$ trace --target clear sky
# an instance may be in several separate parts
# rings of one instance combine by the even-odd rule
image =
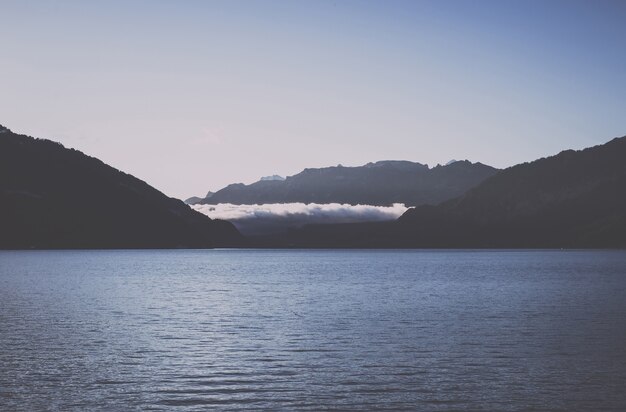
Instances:
[[[0,122],[14,131],[60,141],[147,181],[170,196],[185,198],[235,182],[251,183],[266,174],[292,175],[307,167],[360,164],[383,159],[406,159],[434,165],[455,158],[472,160],[502,167],[556,153],[565,148],[583,148],[626,134],[626,2],[622,1],[350,1],[155,1],[0,1]]]

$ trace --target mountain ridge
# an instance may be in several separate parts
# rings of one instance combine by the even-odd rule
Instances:
[[[290,247],[481,248],[626,248],[626,136],[613,139],[607,143],[576,151],[566,150],[554,155],[510,167],[490,177],[464,194],[437,205],[424,205],[409,209],[397,221],[376,223],[354,223],[339,225],[309,225],[284,235],[255,240],[258,244]]]
[[[58,142],[17,134],[2,126],[0,136],[0,249],[115,248],[199,248],[234,245],[241,241],[241,236],[231,223],[211,219],[194,211],[180,200],[168,197],[143,181],[110,166],[98,159],[84,154],[78,150],[66,148]]]
[[[298,174],[287,177],[283,180],[260,180],[251,184],[233,183],[205,198],[198,203],[205,204],[214,204],[227,203],[239,205],[244,204],[294,203],[319,203],[362,204],[386,206],[396,203],[403,203],[410,206],[425,204],[436,204],[459,195],[499,170],[478,162],[461,161],[445,166],[438,165],[431,168],[424,164],[407,161],[385,160],[354,167],[336,166],[320,168],[306,168]]]

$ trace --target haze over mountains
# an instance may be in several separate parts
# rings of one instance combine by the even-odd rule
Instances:
[[[262,179],[249,185],[239,184],[232,184],[206,197],[198,203],[215,205],[225,203],[236,204],[309,203],[324,204],[333,203],[357,205],[389,206],[396,203],[402,203],[408,206],[428,204],[436,204],[460,195],[496,173],[498,169],[479,163],[472,163],[466,160],[453,162],[447,165],[430,168],[426,165],[408,161],[380,161],[356,167],[337,166],[333,167],[304,169],[301,173],[282,179],[278,176]],[[187,199],[192,204],[194,199]]]
[[[234,245],[240,242],[241,236],[229,222],[213,220],[192,210],[180,200],[170,198],[138,179],[109,166],[99,160],[72,149],[67,149],[55,142],[16,134],[0,125],[0,249],[59,248],[199,248]]]

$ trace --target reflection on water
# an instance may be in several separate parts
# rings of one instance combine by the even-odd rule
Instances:
[[[0,410],[82,410],[99,409],[204,410],[213,405],[222,409],[324,409],[520,410],[622,409],[626,408],[626,252],[493,251],[215,251],[94,251],[0,252]]]

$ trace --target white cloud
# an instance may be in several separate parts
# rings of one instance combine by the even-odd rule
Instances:
[[[193,205],[192,208],[214,219],[221,219],[231,221],[243,234],[250,234],[273,233],[283,231],[289,228],[298,227],[307,224],[340,223],[395,220],[408,209],[404,204],[394,204],[390,206],[355,205],[333,203],[329,204],[321,204],[287,203],[285,204],[241,205],[226,204],[210,205]]]

